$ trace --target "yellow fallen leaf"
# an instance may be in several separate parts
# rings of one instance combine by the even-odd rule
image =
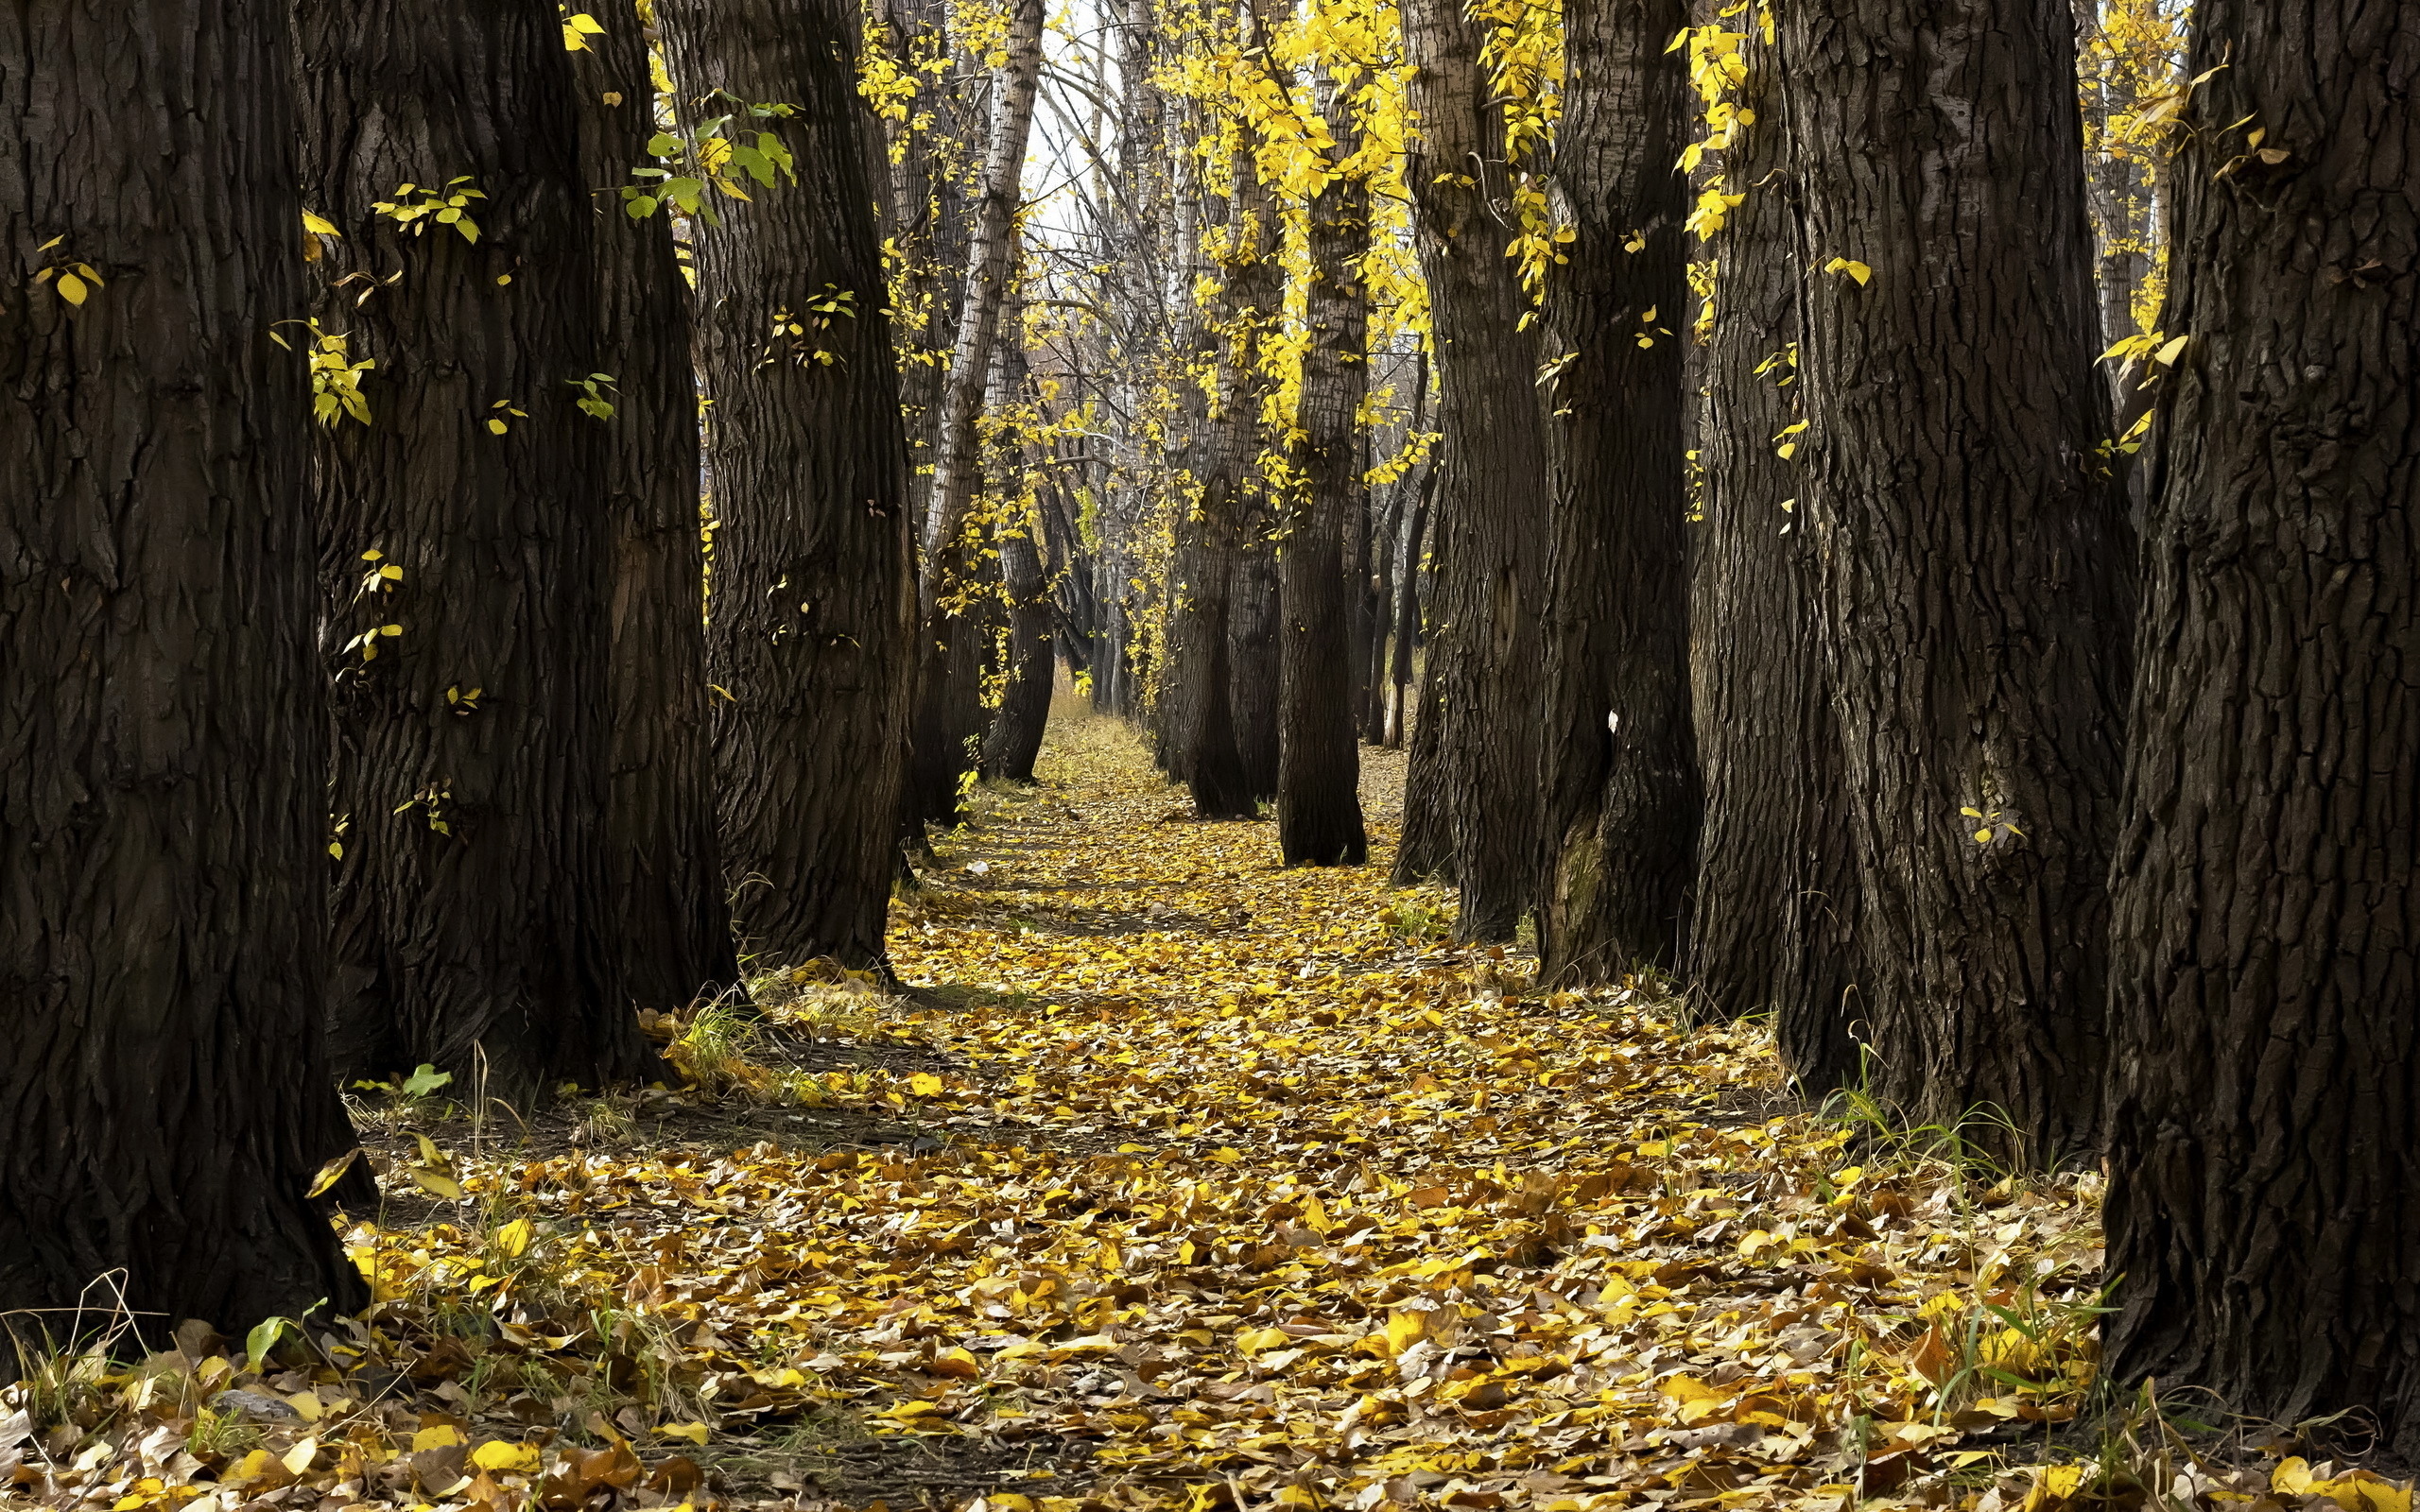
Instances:
[[[314,1435],[299,1441],[279,1460],[288,1473],[299,1477],[307,1471],[319,1450],[318,1440]]]
[[[470,1462],[480,1469],[493,1471],[535,1471],[542,1467],[542,1452],[537,1446],[500,1440],[493,1440],[477,1446],[470,1455]]]
[[[415,1452],[458,1445],[464,1441],[458,1430],[449,1425],[441,1424],[417,1430],[412,1436],[411,1449]]]
[[[944,1083],[940,1076],[927,1073],[919,1073],[910,1076],[908,1085],[911,1092],[919,1097],[930,1097],[940,1094],[944,1089]]]
[[[509,1257],[518,1258],[527,1252],[534,1234],[534,1227],[528,1219],[521,1218],[506,1223],[497,1229],[494,1236],[495,1246],[499,1252]]]
[[[701,1447],[707,1442],[709,1431],[704,1423],[698,1421],[685,1422],[659,1425],[652,1431],[658,1436],[683,1439]]]

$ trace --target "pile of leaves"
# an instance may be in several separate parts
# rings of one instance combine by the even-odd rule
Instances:
[[[1388,889],[1383,868],[1282,871],[1266,825],[1192,823],[1117,727],[1078,719],[1058,726],[1039,792],[994,796],[897,914],[891,946],[904,997],[845,973],[797,972],[758,985],[759,1021],[727,1004],[653,1024],[695,1086],[571,1105],[546,1128],[470,1130],[429,1084],[365,1111],[389,1204],[346,1235],[379,1300],[363,1316],[277,1325],[239,1349],[199,1331],[131,1368],[98,1351],[59,1358],[0,1408],[0,1489],[54,1506],[210,1508],[374,1505],[470,1512],[637,1506],[929,1504],[986,1512],[1284,1509],[1931,1506],[2005,1512],[2091,1506],[2410,1512],[2410,1486],[2292,1457],[2285,1436],[2222,1452],[2148,1400],[2111,1415],[2092,1396],[2101,1285],[2096,1177],[2018,1180],[1970,1156],[1954,1130],[1900,1131],[1855,1106],[1814,1111],[1788,1095],[1767,1040],[1751,1026],[1696,1027],[1650,982],[1588,993],[1535,992],[1518,953],[1450,946],[1442,898]]]

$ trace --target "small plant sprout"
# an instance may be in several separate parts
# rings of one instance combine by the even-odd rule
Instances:
[[[475,244],[480,231],[469,213],[470,202],[486,198],[468,176],[458,176],[448,180],[442,189],[425,187],[408,182],[400,185],[393,199],[373,202],[372,210],[415,236],[424,234],[430,225],[451,225],[466,241]]]
[[[567,15],[562,25],[562,37],[565,49],[574,52],[589,50],[588,37],[605,35],[606,29],[592,14],[583,12]]]
[[[343,649],[347,654],[358,649],[364,662],[374,661],[378,653],[378,644],[381,640],[399,637],[403,632],[403,626],[391,623],[365,628],[346,643]]]
[[[575,403],[581,411],[600,421],[611,421],[617,410],[611,392],[617,382],[612,374],[592,373],[583,378],[563,380],[568,385],[581,391]]]
[[[773,132],[759,129],[748,143],[726,134],[726,129],[742,112],[736,112],[703,120],[687,132],[659,131],[647,144],[648,154],[673,166],[634,168],[636,182],[620,188],[627,215],[635,219],[648,218],[667,203],[683,214],[700,215],[713,225],[720,222],[704,192],[709,183],[726,198],[745,200],[751,198],[733,176],[735,170],[770,188],[778,177],[795,182],[795,157]],[[757,120],[786,118],[796,113],[793,107],[777,102],[754,102],[742,106],[745,115]]]
[[[2020,836],[2024,833],[2003,816],[2003,811],[1995,810],[1988,813],[1968,805],[1961,809],[1961,815],[1976,823],[1971,838],[1979,845],[1988,844],[1996,837]]]
[[[491,405],[491,412],[486,421],[488,431],[499,436],[507,434],[510,428],[508,417],[527,418],[527,412],[515,407],[510,400],[500,400]]]
[[[60,298],[73,307],[82,307],[92,289],[106,286],[105,282],[90,264],[62,257],[38,271],[34,281],[37,285],[51,285]],[[65,237],[54,237],[38,249],[38,252],[48,252],[60,246]]]
[[[400,566],[384,560],[384,553],[379,549],[374,547],[362,553],[360,560],[372,564],[364,576],[355,595],[356,601],[374,593],[388,592],[404,578],[404,569]]]
[[[445,696],[450,710],[458,714],[466,715],[476,712],[483,688],[474,687],[466,691],[458,686],[448,686]]]
[[[367,426],[372,420],[367,398],[359,390],[361,374],[375,369],[374,359],[352,360],[349,352],[349,336],[342,333],[324,333],[316,319],[278,322],[304,326],[309,333],[307,352],[313,389],[313,416],[323,425],[334,426],[339,418],[350,418]],[[293,351],[291,344],[272,327],[268,336],[280,346]]]

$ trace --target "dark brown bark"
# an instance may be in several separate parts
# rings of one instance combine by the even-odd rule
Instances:
[[[1723,156],[1721,188],[1746,194],[1707,249],[1720,263],[1718,312],[1706,347],[1702,456],[1703,518],[1697,530],[1691,578],[1694,722],[1705,802],[1686,975],[1693,999],[1712,1018],[1772,1012],[1785,1064],[1815,1096],[1854,1082],[1860,1070],[1849,1030],[1855,1019],[1857,892],[1839,738],[1820,654],[1815,556],[1798,499],[1802,482],[1791,461],[1776,455],[1804,416],[1796,359],[1801,279],[1778,49],[1751,35],[1741,53],[1750,72],[1740,98],[1757,118]]]
[[[874,127],[855,88],[856,9],[837,0],[666,0],[660,9],[672,73],[690,102],[719,89],[735,100],[789,102],[796,116],[770,124],[794,154],[798,179],[717,206],[721,224],[698,227],[698,351],[708,398],[718,524],[710,602],[709,671],[718,688],[714,733],[724,863],[741,942],[773,965],[827,957],[852,967],[881,965],[906,732],[914,602],[905,443],[862,136]],[[845,291],[854,313],[816,314],[808,303]]]
[[[1403,827],[1391,880],[1394,886],[1408,886],[1430,880],[1452,881],[1455,857],[1451,843],[1452,818],[1446,788],[1441,777],[1439,687],[1437,663],[1432,653],[1420,679],[1417,711],[1413,717],[1408,754]]]
[[[1576,237],[1547,278],[1546,325],[1559,371],[1545,387],[1552,491],[1543,761],[1547,872],[1538,909],[1541,979],[1603,982],[1639,964],[1677,962],[1686,921],[1702,804],[1689,710],[1683,346],[1685,179],[1671,166],[1686,137],[1690,91],[1665,46],[1687,19],[1685,0],[1571,0],[1565,26],[1566,78],[1553,187]]]
[[[1282,554],[1281,747],[1276,806],[1281,855],[1286,865],[1361,865],[1367,860],[1367,835],[1359,800],[1352,601],[1362,596],[1361,585],[1347,577],[1343,537],[1349,519],[1367,514],[1358,419],[1367,386],[1367,300],[1356,270],[1370,243],[1366,184],[1340,174],[1308,205],[1309,285],[1305,295],[1307,338],[1302,376],[1300,488],[1288,501]],[[1341,163],[1357,151],[1357,133],[1329,79],[1322,77],[1320,100]]]
[[[2420,475],[2420,120],[2411,110],[2420,36],[2396,8],[2202,0],[2187,70],[2208,75],[2173,176],[2180,192],[2169,329],[2192,335],[2172,374],[2149,528],[2122,836],[2114,866],[2109,1263],[2123,1309],[2104,1335],[2113,1377],[2212,1392],[2225,1409],[2285,1424],[2351,1411],[2351,1433],[2408,1463],[2420,1456],[2420,1297],[2411,1282],[2420,1245],[2420,560],[2412,510]]]
[[[1807,421],[1799,499],[1822,558],[1822,631],[1849,771],[1876,1091],[1916,1123],[1954,1123],[1982,1106],[2006,1115],[2020,1157],[2048,1163],[2091,1147],[2096,1133],[2106,921],[2105,874],[2117,799],[2130,552],[2123,516],[2096,449],[2107,430],[2092,365],[2094,323],[2067,0],[1822,1],[1781,11],[1786,106],[1796,141],[1808,288],[1801,342]],[[1871,266],[1864,284],[1832,258]]]
[[[1046,735],[1055,666],[1053,648],[1056,636],[1051,610],[1049,582],[1037,543],[1044,513],[1038,495],[1048,486],[1038,478],[1028,488],[1033,458],[1021,431],[1010,431],[994,443],[992,488],[999,501],[996,533],[1000,594],[1006,605],[1000,649],[1006,658],[1001,703],[994,713],[983,743],[979,770],[984,776],[1028,784],[1034,782],[1034,764]],[[1028,391],[1028,360],[1017,336],[1011,334],[998,345],[995,412],[1032,403]]]
[[[1421,639],[1419,583],[1436,473],[1433,460],[1422,468],[1412,513],[1406,529],[1396,603],[1394,638],[1390,673],[1392,687],[1386,744],[1398,748],[1404,744],[1414,667],[1415,649]]]
[[[307,198],[343,232],[322,262],[321,329],[348,334],[373,418],[323,430],[319,455],[323,652],[333,679],[333,812],[347,826],[331,910],[334,954],[330,1011],[337,1066],[350,1072],[433,1063],[510,1098],[566,1080],[590,1085],[639,1075],[652,1065],[624,993],[603,823],[611,735],[605,606],[613,543],[603,490],[610,425],[577,409],[572,383],[597,369],[598,330],[589,198],[579,173],[572,73],[556,8],[534,0],[397,8],[354,0],[304,0],[297,8]],[[405,226],[375,205],[411,206],[459,179],[476,242],[426,215]]]
[[[1459,931],[1468,940],[1507,940],[1536,899],[1540,852],[1539,713],[1544,700],[1542,618],[1547,590],[1547,491],[1535,334],[1521,329],[1528,303],[1506,252],[1512,221],[1502,120],[1478,58],[1481,29],[1457,0],[1413,0],[1403,7],[1409,102],[1422,124],[1405,173],[1415,198],[1420,258],[1431,300],[1441,427],[1452,440],[1441,462],[1437,508],[1442,564],[1431,622],[1430,670],[1440,719],[1436,760],[1412,779],[1441,782],[1461,898]]]
[[[271,345],[271,324],[302,307],[289,14],[284,0],[147,0],[19,7],[0,27],[0,119],[16,146],[0,159],[0,242],[78,279],[84,303],[71,306],[60,280],[12,276],[0,314],[0,990],[9,1006],[9,1054],[0,1058],[0,1312],[22,1345],[70,1342],[79,1297],[106,1313],[120,1293],[151,1346],[187,1316],[232,1330],[328,1302],[349,1312],[366,1298],[320,1204],[303,1196],[320,1164],[353,1143],[322,1045],[325,737],[311,636],[317,603],[306,478],[309,396],[301,355]],[[20,1355],[0,1340],[0,1379],[16,1375]]]
[[[1262,330],[1276,318],[1282,297],[1274,201],[1245,147],[1236,151],[1224,255],[1217,264],[1196,249],[1194,261],[1204,275],[1215,267],[1224,276],[1208,310],[1191,312],[1187,342],[1196,369],[1213,373],[1216,395],[1187,394],[1183,484],[1192,501],[1179,523],[1168,626],[1167,769],[1189,785],[1200,817],[1249,819],[1276,787],[1276,592],[1259,471],[1262,403],[1269,382],[1257,360]]]
[[[597,366],[615,379],[604,462],[604,488],[614,541],[610,608],[612,741],[607,816],[616,936],[622,945],[626,992],[642,1007],[676,1008],[737,980],[729,906],[717,851],[705,651],[697,393],[690,355],[689,292],[677,260],[668,212],[632,220],[614,194],[592,198],[601,332]],[[647,39],[634,8],[607,6],[574,62],[580,129],[580,176],[592,190],[634,183],[633,169],[657,165],[644,148],[656,130]]]

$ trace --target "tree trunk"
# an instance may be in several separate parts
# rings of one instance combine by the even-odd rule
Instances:
[[[793,152],[799,181],[752,189],[753,200],[718,202],[719,224],[697,225],[698,350],[708,399],[718,525],[710,599],[709,664],[717,696],[714,734],[723,858],[741,939],[773,966],[828,957],[853,969],[882,965],[906,730],[914,605],[904,436],[862,135],[874,128],[855,90],[856,10],[834,0],[666,0],[661,14],[672,74],[692,102],[718,89],[736,101],[792,103],[794,116],[765,121]]]
[[[1439,682],[1436,660],[1432,655],[1420,679],[1418,713],[1414,717],[1408,753],[1403,829],[1390,883],[1401,888],[1432,880],[1453,881],[1452,812],[1448,805],[1449,792],[1441,778]]]
[[[1043,0],[1017,0],[1011,12],[1005,62],[995,69],[988,149],[972,220],[965,267],[965,293],[942,403],[935,452],[932,507],[925,526],[919,596],[924,627],[917,683],[913,784],[925,820],[946,825],[958,821],[961,778],[977,765],[983,724],[978,684],[967,673],[979,664],[981,626],[960,607],[977,558],[966,538],[981,476],[977,424],[1012,267],[1022,173],[1039,81]]]
[[[331,911],[334,951],[330,1010],[340,1071],[386,1070],[428,1061],[510,1099],[567,1080],[591,1085],[640,1075],[656,1062],[636,1031],[621,974],[604,813],[612,729],[606,679],[613,524],[602,505],[612,423],[582,413],[567,382],[598,369],[592,215],[579,168],[573,76],[556,9],[534,0],[395,8],[351,0],[304,0],[297,7],[309,197],[342,232],[322,263],[321,331],[348,335],[372,419],[336,421],[319,450],[323,650],[334,683],[332,809],[346,828]],[[473,192],[450,224],[416,208]]]
[[[1547,491],[1535,336],[1521,326],[1529,306],[1507,251],[1511,220],[1502,117],[1479,60],[1481,28],[1456,0],[1415,0],[1402,7],[1407,56],[1415,68],[1407,94],[1420,123],[1419,151],[1408,153],[1406,179],[1414,191],[1420,259],[1431,300],[1441,427],[1453,439],[1442,461],[1438,501],[1443,562],[1429,653],[1441,727],[1428,780],[1442,782],[1461,900],[1459,931],[1467,941],[1509,940],[1536,896],[1540,850],[1539,715],[1544,700],[1542,618],[1547,588]]]
[[[615,543],[610,614],[612,746],[607,817],[616,936],[621,943],[627,993],[643,1007],[677,1008],[738,979],[717,839],[705,650],[697,392],[690,353],[689,292],[678,264],[668,213],[632,220],[617,197],[597,194],[592,203],[601,328],[598,369],[614,376],[603,485]],[[592,189],[637,183],[633,169],[657,165],[645,147],[656,131],[648,42],[635,9],[609,6],[574,61],[580,129],[580,180]]]
[[[1720,267],[1717,313],[1707,345],[1703,443],[1703,511],[1692,561],[1693,713],[1705,803],[1686,974],[1692,995],[1709,1016],[1723,1019],[1772,1011],[1785,1064],[1814,1096],[1853,1083],[1860,1069],[1849,1031],[1856,1015],[1858,896],[1839,736],[1820,654],[1817,566],[1794,467],[1775,453],[1805,417],[1796,359],[1801,280],[1778,48],[1750,33],[1740,54],[1749,71],[1739,99],[1756,117],[1737,132],[1714,188],[1746,195],[1710,242]]]
[[[2094,321],[2067,1],[1815,0],[1782,11],[1785,101],[1797,144],[1809,281],[1801,368],[1810,427],[1797,450],[1822,567],[1823,634],[1844,748],[1854,754],[1850,808],[1863,905],[1866,1003],[1880,1060],[1876,1091],[1913,1122],[1954,1124],[1978,1108],[1996,1108],[2013,1125],[2004,1151],[2045,1163],[2089,1149],[2096,1139],[2109,855],[2118,773],[2130,547],[2122,513],[2095,448],[2107,433],[2092,366]]]
[[[1360,570],[1354,576],[1355,638],[1362,649],[1357,668],[1358,705],[1356,717],[1359,740],[1374,747],[1385,744],[1388,716],[1388,637],[1394,611],[1394,550],[1408,491],[1408,480],[1398,478],[1389,489],[1389,502],[1385,509],[1373,519],[1367,489],[1358,527]]]
[[[1008,681],[1000,709],[996,713],[983,750],[983,775],[1029,785],[1035,782],[1034,765],[1046,731],[1055,666],[1047,581],[1028,524],[1004,532],[1000,541],[1002,568],[1011,606]]]
[[[1548,870],[1538,912],[1542,980],[1611,981],[1637,963],[1675,963],[1686,921],[1702,803],[1689,711],[1683,346],[1685,180],[1671,166],[1686,136],[1688,82],[1665,47],[1687,18],[1685,0],[1571,0],[1565,25],[1567,81],[1555,157],[1555,189],[1575,239],[1547,277],[1547,329],[1560,370],[1545,387],[1552,478],[1550,602],[1545,642],[1547,691],[1543,749]]]
[[[1055,664],[1049,583],[1036,541],[1043,527],[1039,492],[1049,485],[1040,480],[1028,481],[1033,462],[1022,429],[1004,432],[995,446],[994,490],[998,499],[996,534],[1002,595],[1006,602],[1004,688],[984,741],[979,770],[986,776],[1030,785],[1035,782],[1033,767],[1046,730]],[[1028,359],[1019,338],[1012,335],[995,348],[995,396],[986,406],[1004,418],[1013,406],[1029,405]]]
[[[1391,677],[1393,688],[1387,745],[1399,748],[1403,746],[1409,718],[1409,703],[1413,677],[1415,649],[1420,640],[1419,578],[1436,474],[1434,459],[1424,465],[1412,514],[1405,532],[1398,592]]]
[[[1360,456],[1359,414],[1367,386],[1367,303],[1356,270],[1370,243],[1366,183],[1339,173],[1308,205],[1309,284],[1305,293],[1306,343],[1301,382],[1302,482],[1288,502],[1282,558],[1281,747],[1277,802],[1280,852],[1286,865],[1361,865],[1367,860],[1367,836],[1359,801],[1356,694],[1349,648],[1355,630],[1351,601],[1364,593],[1346,574],[1343,533],[1350,519],[1366,513],[1367,491]],[[1357,134],[1329,76],[1322,75],[1319,94],[1340,164],[1357,152]]]
[[[326,1301],[350,1313],[365,1291],[308,1187],[320,1163],[353,1143],[322,1042],[325,739],[311,644],[317,600],[305,472],[309,404],[302,356],[271,345],[272,323],[302,307],[289,11],[282,0],[142,0],[140,4],[23,9],[0,36],[0,112],[18,145],[0,160],[0,236],[52,276],[18,275],[0,307],[0,474],[14,504],[0,526],[0,987],[9,1006],[9,1053],[0,1059],[0,1314],[113,1300],[85,1288],[112,1270],[150,1347],[187,1316],[233,1330]],[[66,1316],[10,1320],[26,1347],[69,1343]]]
[[[2113,874],[2113,1094],[2108,1239],[2122,1311],[2105,1329],[2114,1379],[2211,1391],[2225,1409],[2286,1424],[2352,1411],[2361,1438],[2406,1463],[2420,1455],[2420,1297],[2411,1281],[2420,1244],[2420,968],[2417,964],[2420,768],[2420,596],[2412,501],[2420,495],[2420,127],[2409,93],[2420,71],[2420,34],[2396,8],[2201,0],[2187,72],[2207,72],[2172,179],[2180,192],[2169,329],[2192,335],[2171,375],[2149,530],[2122,830]]]

